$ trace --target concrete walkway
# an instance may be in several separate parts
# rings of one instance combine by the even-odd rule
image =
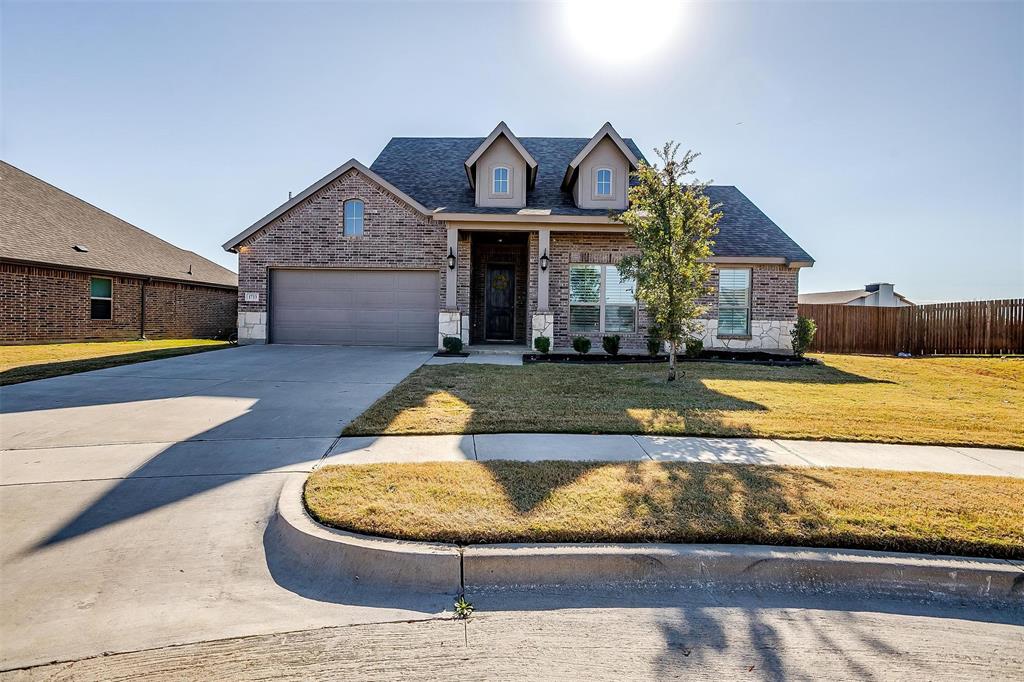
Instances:
[[[887,470],[936,472],[960,474],[1024,477],[1024,451],[986,448],[760,439],[613,435],[537,434],[482,434],[468,435],[349,437],[338,439],[322,464],[430,461],[451,461],[507,459],[523,461],[556,460],[598,460],[631,461],[639,460],[830,467],[859,467]]]

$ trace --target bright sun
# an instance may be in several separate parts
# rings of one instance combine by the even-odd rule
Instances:
[[[610,64],[632,65],[644,60],[666,46],[677,32],[683,3],[679,0],[569,0],[563,7],[563,18],[575,49],[579,49],[589,58],[599,59]],[[621,49],[628,44],[629,50]]]

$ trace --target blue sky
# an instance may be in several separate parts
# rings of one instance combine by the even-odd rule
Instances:
[[[351,156],[369,164],[391,136],[485,135],[502,119],[520,136],[590,136],[608,119],[646,152],[670,138],[703,153],[696,169],[702,177],[737,186],[817,259],[801,276],[801,291],[854,288],[876,280],[894,281],[900,293],[921,301],[1024,296],[1024,3],[699,3],[637,19],[628,2],[576,11],[556,4],[446,3],[22,3],[2,3],[2,158],[149,231],[235,269],[235,257],[219,249],[222,242]]]

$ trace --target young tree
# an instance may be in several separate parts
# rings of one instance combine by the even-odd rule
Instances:
[[[633,281],[637,299],[644,304],[662,340],[670,344],[668,382],[677,378],[676,357],[681,339],[697,330],[696,318],[706,309],[698,302],[708,291],[707,283],[712,270],[708,261],[721,214],[703,191],[708,185],[690,177],[695,173],[690,167],[699,154],[688,151],[678,161],[676,156],[679,145],[670,141],[656,151],[663,164],[661,168],[642,163],[633,176],[637,182],[629,190],[629,209],[614,216],[627,226],[629,235],[638,247],[638,253],[624,258],[618,267],[622,276]]]

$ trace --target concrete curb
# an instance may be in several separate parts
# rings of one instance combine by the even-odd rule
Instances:
[[[620,544],[518,544],[457,546],[448,544],[390,540],[332,529],[315,522],[305,510],[302,495],[306,474],[295,474],[283,487],[274,522],[280,549],[293,555],[289,558],[313,575],[327,571],[340,581],[453,592],[487,588],[608,585],[616,583],[640,584],[711,585],[732,588],[766,588],[807,591],[865,591],[934,598],[949,597],[982,602],[1001,602],[1024,606],[1024,566],[1007,560],[868,551],[748,545]]]
[[[613,544],[609,545],[563,544],[559,545],[509,545],[471,546],[464,549],[464,585],[468,587],[504,587],[532,585],[595,585],[619,582],[712,585],[741,588],[762,587],[790,590],[850,590],[910,593],[923,596],[941,596],[1024,603],[1024,569],[1004,560],[869,551],[745,545]]]
[[[294,565],[313,574],[329,573],[339,581],[351,581],[362,585],[413,588],[419,591],[459,592],[461,583],[461,552],[457,546],[437,543],[411,542],[372,537],[329,528],[315,521],[304,508],[303,489],[307,474],[290,475],[282,490],[272,522],[276,549],[289,554],[288,559]]]

